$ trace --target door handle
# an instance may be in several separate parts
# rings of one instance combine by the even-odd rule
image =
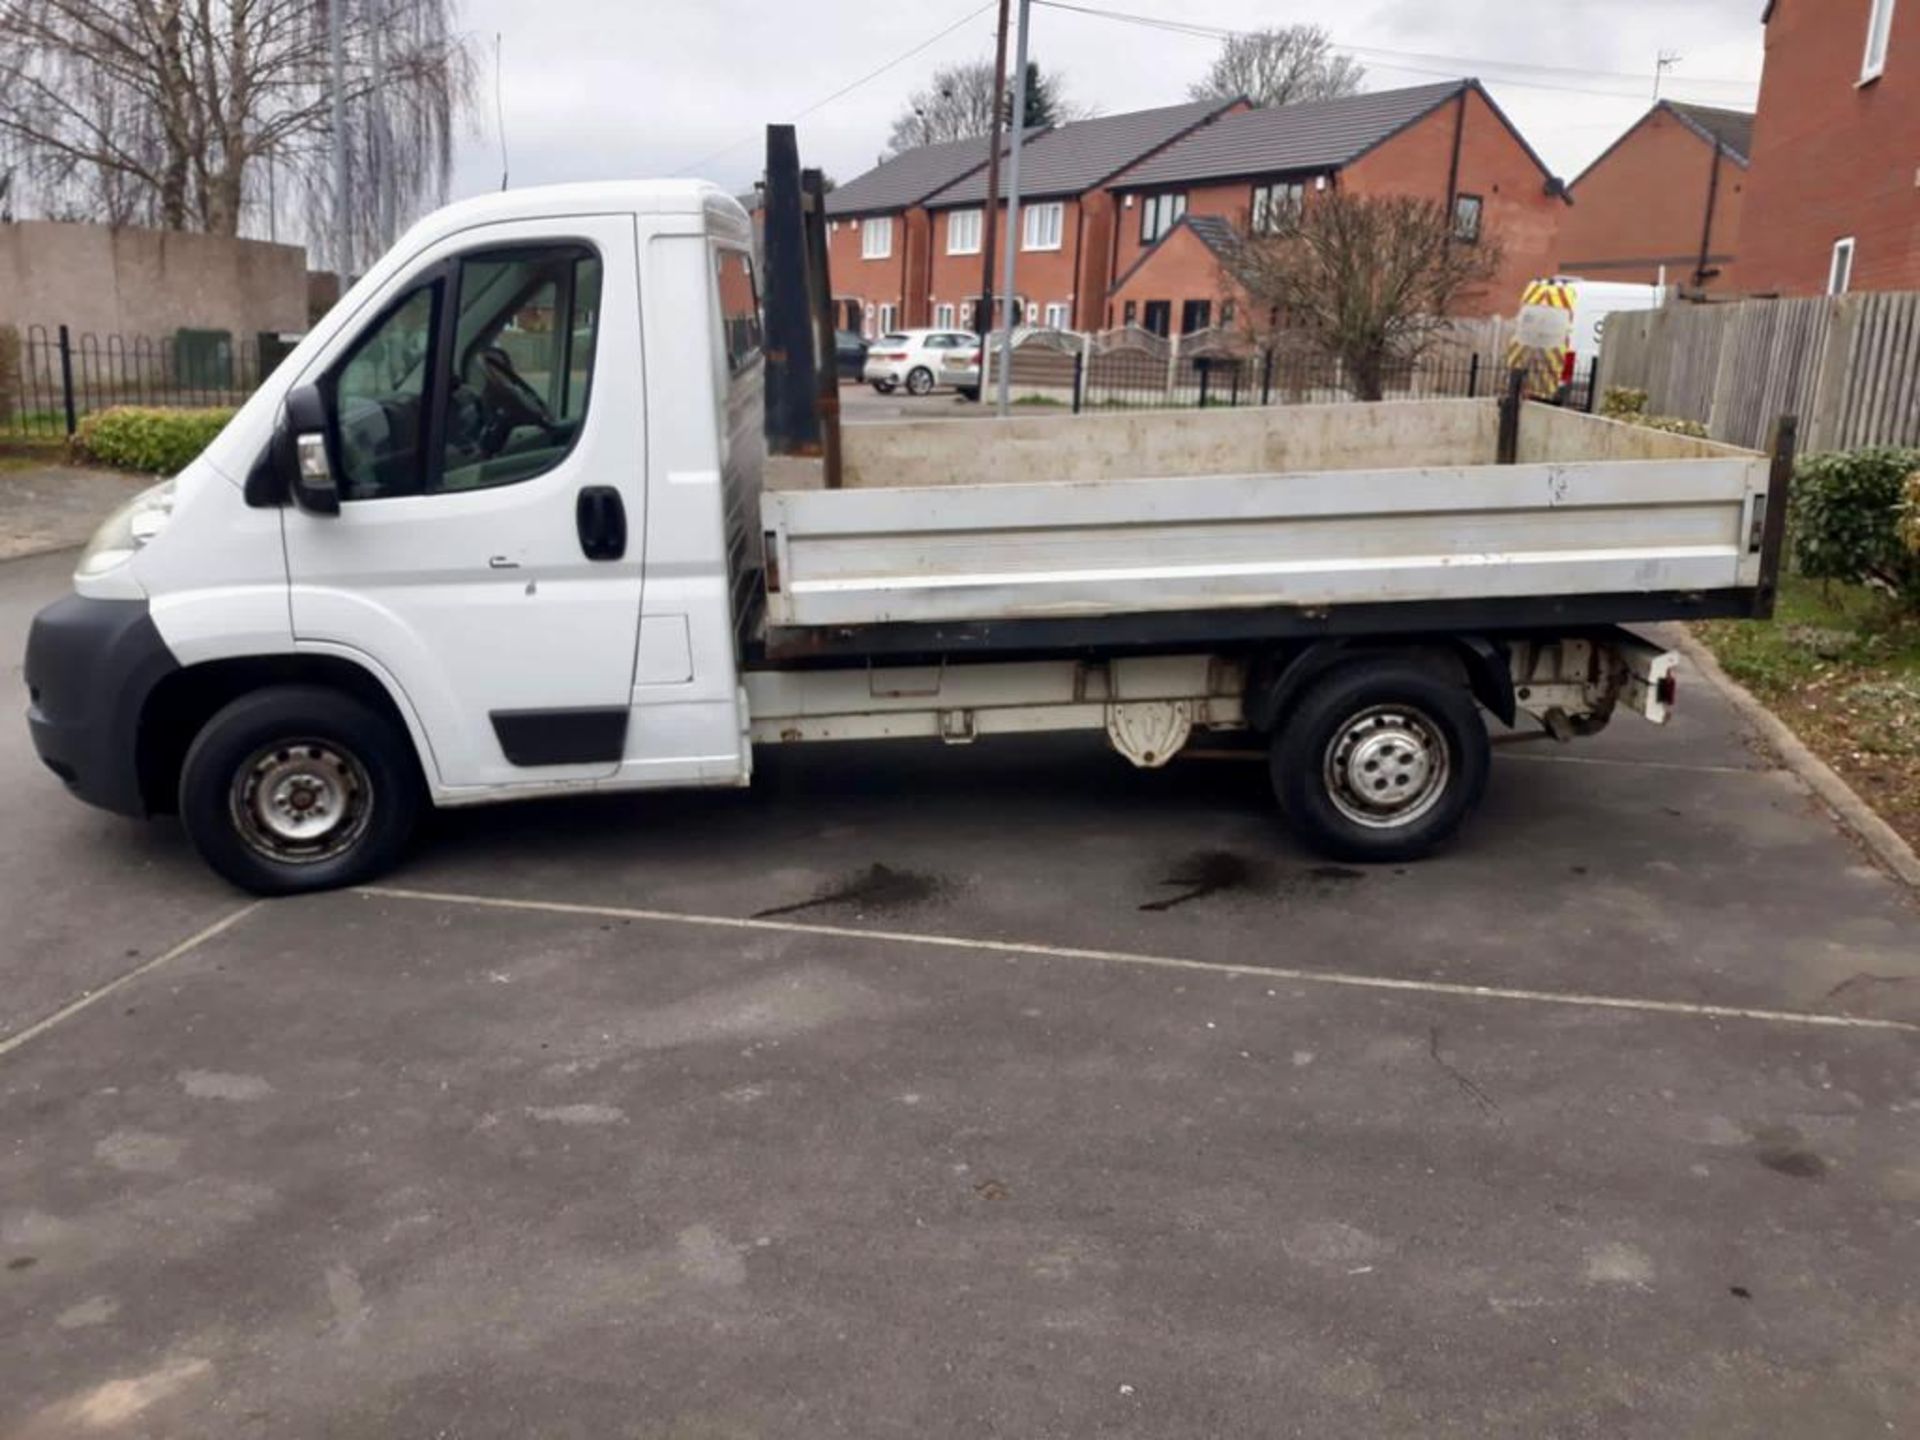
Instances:
[[[617,560],[623,558],[627,544],[627,526],[624,505],[619,491],[612,486],[586,486],[579,491],[576,503],[576,524],[583,553],[589,560],[602,561]]]
[[[489,558],[488,563],[489,568],[495,570],[507,570],[519,568],[519,563],[503,555],[494,555]]]

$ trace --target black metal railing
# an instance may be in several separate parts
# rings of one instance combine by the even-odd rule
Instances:
[[[236,406],[252,393],[292,347],[292,338],[269,333],[239,338],[220,330],[183,330],[161,337],[76,332],[65,326],[30,325],[18,330],[0,326],[0,438],[55,439],[72,435],[88,414],[123,404],[169,408],[226,408]]]

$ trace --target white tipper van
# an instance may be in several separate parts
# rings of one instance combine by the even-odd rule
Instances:
[[[1017,732],[1093,730],[1138,766],[1163,766],[1200,732],[1242,732],[1270,746],[1274,789],[1298,835],[1324,853],[1358,861],[1406,860],[1445,841],[1473,809],[1489,776],[1487,716],[1559,741],[1596,731],[1620,708],[1664,719],[1676,661],[1617,622],[1768,612],[1785,495],[1777,459],[1530,405],[1461,401],[852,425],[827,452],[763,443],[763,395],[811,369],[809,293],[796,235],[768,237],[768,318],[791,329],[765,342],[749,217],[718,187],[670,181],[527,189],[454,204],[414,226],[328,314],[195,462],[109,519],[80,558],[72,589],[34,622],[26,662],[33,739],[47,766],[81,799],[134,816],[176,811],[198,852],[234,884],[266,894],[361,882],[398,861],[421,809],[592,791],[749,784],[759,745],[895,737],[962,743]]]

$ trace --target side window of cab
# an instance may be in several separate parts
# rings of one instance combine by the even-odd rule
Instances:
[[[393,304],[332,369],[324,382],[330,402],[342,502],[472,490],[523,482],[553,469],[571,452],[586,422],[597,347],[602,279],[601,260],[591,248],[577,242],[486,250],[452,260]]]

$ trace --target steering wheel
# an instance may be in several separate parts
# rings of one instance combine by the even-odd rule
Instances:
[[[524,425],[537,425],[551,437],[554,432],[554,421],[550,410],[542,396],[518,373],[504,347],[488,346],[477,352],[484,403],[491,413],[487,428],[490,453],[497,453],[513,430]]]

